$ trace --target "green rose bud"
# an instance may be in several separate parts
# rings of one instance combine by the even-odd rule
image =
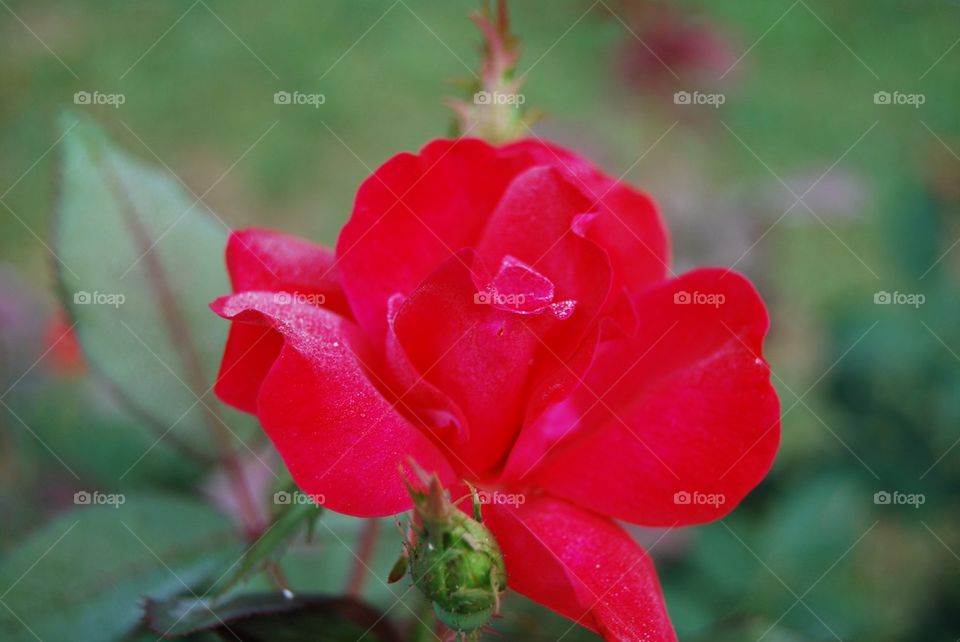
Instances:
[[[502,554],[492,534],[480,521],[479,504],[475,499],[475,519],[462,512],[451,503],[438,478],[434,476],[427,481],[427,491],[417,490],[408,484],[414,503],[414,513],[405,553],[413,582],[433,604],[434,611],[441,622],[461,634],[467,634],[481,628],[499,611],[500,595],[506,587],[506,573]],[[401,563],[395,569],[403,568]]]

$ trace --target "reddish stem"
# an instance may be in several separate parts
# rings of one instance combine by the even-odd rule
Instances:
[[[361,595],[368,572],[369,562],[374,550],[380,526],[379,520],[370,518],[364,524],[357,540],[356,560],[353,565],[347,586],[347,594],[356,597]]]
[[[203,408],[202,414],[211,432],[230,481],[244,525],[245,534],[252,542],[258,538],[264,527],[258,511],[254,495],[240,461],[234,449],[231,437],[215,405],[211,408],[203,399],[207,391],[201,361],[186,321],[181,312],[164,268],[152,250],[149,233],[140,217],[137,207],[126,190],[118,173],[114,170],[110,174],[114,191],[126,207],[123,211],[132,239],[141,248],[145,275],[157,298],[161,319],[179,355],[187,380],[187,384]]]

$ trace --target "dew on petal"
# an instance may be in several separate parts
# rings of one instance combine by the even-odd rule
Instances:
[[[549,306],[551,311],[555,318],[562,320],[569,318],[573,313],[576,307],[577,302],[574,300],[565,300],[559,302],[553,303]]]

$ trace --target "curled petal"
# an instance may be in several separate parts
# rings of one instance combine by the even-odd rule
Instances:
[[[363,336],[351,321],[316,306],[296,302],[280,304],[271,292],[247,292],[217,299],[211,306],[218,314],[234,322],[230,346],[221,368],[216,390],[223,400],[248,411],[253,407],[264,428],[282,456],[296,483],[304,492],[320,497],[331,510],[357,516],[386,516],[412,507],[400,473],[400,466],[408,467],[411,459],[427,470],[436,471],[445,482],[453,479],[451,468],[435,444],[401,415],[368,378],[366,364],[372,362]]]
[[[670,245],[668,231],[651,197],[633,188],[625,182],[606,175],[580,156],[558,146],[538,140],[527,139],[509,145],[502,151],[529,155],[537,160],[537,164],[554,166],[591,200],[588,210],[596,214],[583,221],[583,233],[596,242],[607,251],[614,271],[614,289],[627,288],[631,293],[667,276],[670,259]]]
[[[610,258],[613,268],[615,289],[622,288],[633,294],[667,276],[670,259],[669,241],[666,229],[652,200],[647,194],[638,191],[625,183],[601,184],[594,190],[600,194],[596,210],[600,213],[591,219],[585,227],[586,236],[604,248]]]
[[[283,291],[306,302],[323,306],[349,317],[349,309],[340,284],[332,250],[300,238],[268,230],[250,228],[231,232],[226,249],[226,261],[234,292],[255,290],[268,291]]]

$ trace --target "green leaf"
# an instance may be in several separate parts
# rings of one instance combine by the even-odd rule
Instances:
[[[61,296],[71,316],[77,321],[77,331],[86,357],[119,395],[161,434],[186,442],[201,450],[209,450],[211,430],[230,430],[242,436],[256,430],[255,419],[222,406],[209,392],[214,381],[228,327],[208,309],[208,302],[230,290],[222,259],[228,231],[169,171],[156,169],[133,158],[112,145],[102,131],[87,118],[71,114],[63,118],[64,135],[60,195],[56,212],[55,243]]]
[[[0,565],[0,593],[4,608],[0,608],[0,638],[6,642],[56,642],[72,640],[91,642],[116,640],[133,629],[139,620],[141,601],[147,596],[161,598],[185,591],[206,581],[229,560],[239,554],[231,522],[202,503],[183,499],[147,494],[124,496],[113,505],[81,506],[57,518],[9,554]]]
[[[148,629],[142,629],[135,632],[128,637],[124,638],[121,642],[158,642],[156,633]],[[188,637],[178,638],[183,642],[222,642],[223,638],[213,632],[202,632]],[[230,639],[235,641],[237,639],[231,637]]]
[[[162,602],[148,601],[145,608],[145,622],[155,632],[167,638],[177,638],[203,631],[218,631],[224,639],[247,641],[268,640],[272,642],[314,642],[319,639],[328,642],[354,642],[362,638],[374,642],[400,641],[399,637],[382,615],[358,600],[318,595],[301,595],[289,598],[277,593],[251,593],[242,595],[220,604],[194,599],[173,599]]]
[[[22,457],[33,451],[47,469],[60,471],[73,478],[51,452],[63,460],[86,484],[102,488],[116,487],[119,477],[129,470],[123,480],[124,488],[131,489],[134,485],[182,489],[194,488],[209,469],[178,450],[177,443],[163,439],[157,443],[157,435],[104,392],[98,383],[88,378],[49,380],[41,389],[32,389],[26,394],[17,395],[16,389],[10,396],[16,396],[16,413],[36,432],[37,438],[25,431],[15,434],[18,456]]]

